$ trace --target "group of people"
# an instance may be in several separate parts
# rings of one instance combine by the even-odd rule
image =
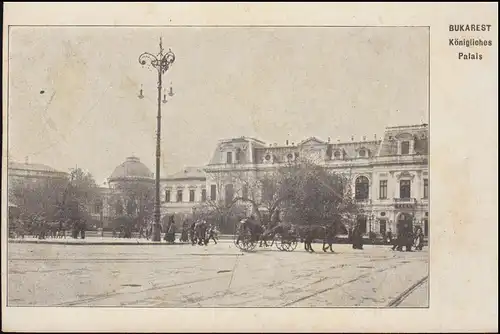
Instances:
[[[217,228],[214,224],[210,223],[203,219],[199,219],[192,222],[189,226],[189,239],[192,245],[205,245],[205,246],[209,244],[210,240],[213,240],[215,244],[217,244],[218,238],[218,233],[219,233]]]
[[[216,226],[202,219],[195,220],[191,224],[186,218],[182,225],[179,238],[179,242],[185,243],[190,242],[194,245],[207,245],[212,239],[216,245],[217,244],[219,231]],[[177,229],[175,221],[173,216],[170,216],[168,221],[164,226],[160,226],[160,231],[163,235],[163,240],[169,243],[174,243],[176,239]],[[147,225],[139,229],[139,237],[143,237],[149,240],[152,235],[152,224],[147,224]]]
[[[417,226],[413,232],[410,228],[404,228],[399,230],[396,238],[392,238],[392,231],[389,230],[386,237],[388,243],[392,245],[392,250],[403,251],[404,247],[406,252],[411,252],[413,248],[420,251],[424,248],[424,234],[421,227]]]
[[[38,239],[57,238],[66,238],[67,235],[76,238],[80,237],[83,239],[85,238],[86,222],[81,219],[66,219],[48,220],[44,213],[37,213],[39,214],[25,215],[20,215],[19,217],[13,218],[9,221],[9,236],[12,238],[23,238],[26,236],[31,236]]]

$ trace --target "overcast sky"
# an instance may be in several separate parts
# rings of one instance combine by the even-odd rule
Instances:
[[[196,27],[152,28],[69,28],[17,27],[10,30],[9,153],[11,159],[45,164],[64,171],[77,165],[91,172],[101,184],[127,156],[134,155],[154,171],[156,115],[156,74],[139,65],[138,56],[145,51],[157,54],[159,37],[163,35],[164,47],[172,49],[176,56],[176,62],[163,78],[168,87],[171,82],[176,96],[163,106],[162,143],[163,174],[173,173],[186,166],[203,165],[208,162],[219,138],[253,136],[268,142],[297,142],[311,136],[349,141],[352,135],[357,139],[382,135],[385,126],[428,123],[428,30],[424,28],[203,28]],[[136,98],[142,83],[146,99]]]

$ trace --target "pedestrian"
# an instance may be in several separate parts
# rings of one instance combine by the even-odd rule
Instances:
[[[208,228],[208,234],[207,245],[210,240],[213,240],[216,245],[217,243],[215,227],[214,225],[210,224]]]
[[[328,225],[324,227],[324,232],[323,247],[323,251],[326,252],[327,252],[328,249],[330,249],[330,252],[334,252],[332,245],[334,241],[335,233],[333,225]]]
[[[393,243],[392,242],[392,233],[391,229],[389,229],[386,236],[386,242],[389,244]]]
[[[415,234],[415,247],[416,249],[421,251],[423,249],[424,241],[424,235],[421,228],[419,227],[418,227]]]
[[[357,249],[362,250],[363,248],[363,238],[359,225],[356,225],[353,231],[352,236],[352,245],[353,249]]]

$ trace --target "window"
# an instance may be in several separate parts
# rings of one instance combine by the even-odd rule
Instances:
[[[363,150],[359,150],[359,157],[365,157],[366,153],[366,151],[362,149]]]
[[[201,201],[204,202],[206,201],[206,189],[202,189],[201,197]]]
[[[123,213],[123,205],[121,201],[120,200],[118,201],[117,202],[115,206],[115,210],[117,215],[122,215]]]
[[[410,199],[411,197],[411,181],[409,180],[401,180],[400,183],[400,198],[403,199]]]
[[[355,186],[355,199],[360,200],[365,200],[369,198],[369,183],[368,178],[364,176],[361,176],[356,179]]]
[[[409,143],[410,145],[409,141],[403,141],[401,144],[401,154],[405,155],[409,154]]]
[[[178,202],[182,202],[183,198],[183,190],[177,190],[177,196],[176,201]]]
[[[429,229],[428,223],[428,219],[425,219],[424,222],[424,227],[423,232],[425,237],[428,237]]]
[[[99,201],[97,201],[94,205],[94,213],[97,214],[101,213],[102,207],[102,203]]]
[[[129,215],[133,215],[136,211],[136,205],[135,201],[131,200],[128,200],[127,203],[127,214]]]
[[[262,200],[265,201],[272,201],[274,192],[274,188],[272,184],[269,182],[264,182],[262,186]]]
[[[171,200],[171,195],[170,190],[166,190],[165,193],[165,202],[170,202]]]
[[[211,185],[211,197],[210,195],[211,200],[216,200],[217,198],[216,192],[217,190],[217,186],[215,185]]]
[[[387,199],[387,180],[382,180],[380,181],[379,198],[382,199]]]
[[[241,160],[241,149],[239,148],[237,148],[235,156],[236,163],[239,163]]]
[[[226,205],[229,205],[233,199],[234,197],[234,189],[232,184],[227,184],[225,187],[225,199]]]
[[[429,192],[428,183],[428,179],[424,179],[424,185],[423,198],[426,199],[428,198]]]
[[[242,195],[243,199],[248,199],[248,187],[247,185],[243,185],[242,191]]]
[[[194,202],[195,200],[195,190],[189,190],[189,202]]]
[[[226,160],[227,164],[232,164],[232,152],[227,152],[227,155]]]
[[[340,159],[341,155],[341,152],[339,151],[335,151],[334,154],[335,159]]]

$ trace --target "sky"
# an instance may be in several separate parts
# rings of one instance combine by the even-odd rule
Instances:
[[[128,157],[136,156],[153,171],[155,167],[155,139],[157,104],[157,73],[139,64],[138,57],[142,52],[158,53],[160,35],[165,49],[171,48],[177,58],[163,78],[167,91],[171,84],[175,94],[162,108],[162,176],[179,171],[186,166],[200,166],[208,164],[219,139],[250,135],[270,143],[298,142],[308,137],[346,141],[382,135],[386,126],[428,123],[428,105],[429,37],[427,28],[346,28],[170,27],[157,28],[147,27],[11,27],[9,38],[9,76],[8,143],[10,159],[20,162],[41,163],[63,171],[77,166],[91,172],[100,184]],[[142,84],[145,99],[137,98]]]

